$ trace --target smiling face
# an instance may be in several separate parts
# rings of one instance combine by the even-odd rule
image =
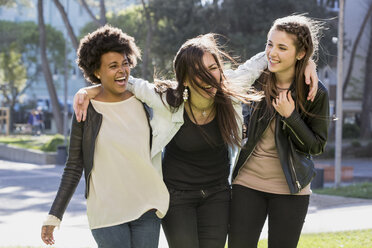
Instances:
[[[215,95],[217,91],[217,89],[206,83],[197,78],[197,82],[201,87],[201,88],[194,84],[187,82],[184,83],[189,87],[191,95],[195,97],[202,97],[208,99],[214,98]],[[202,60],[205,67],[208,71],[215,79],[218,83],[221,79],[221,73],[217,63],[215,59],[211,53],[207,52],[203,55],[203,58]]]
[[[127,87],[128,79],[130,75],[130,68],[126,54],[122,54],[115,52],[109,52],[101,55],[101,63],[100,67],[95,74],[97,78],[99,78],[103,87],[103,94],[107,99],[116,100],[122,100]]]
[[[295,66],[298,59],[302,59],[305,54],[303,51],[298,53],[294,42],[295,36],[279,30],[274,29],[269,32],[268,39],[266,46],[265,51],[268,61],[268,69],[272,72],[281,76],[288,77],[295,74]]]

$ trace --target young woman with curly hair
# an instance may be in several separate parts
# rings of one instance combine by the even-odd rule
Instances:
[[[55,226],[59,226],[66,208],[78,184],[83,172],[85,176],[88,220],[90,228],[99,248],[135,247],[140,248],[158,248],[160,221],[167,211],[169,202],[169,195],[160,173],[153,165],[150,154],[150,130],[146,111],[143,104],[127,90],[131,67],[135,67],[140,52],[133,39],[119,29],[107,25],[87,35],[81,40],[77,55],[77,62],[86,79],[92,83],[102,85],[102,90],[89,103],[87,111],[87,119],[83,122],[77,122],[75,115],[72,124],[69,149],[69,154],[58,192],[51,208],[47,219],[43,224],[41,236],[46,244],[54,244],[53,231]]]

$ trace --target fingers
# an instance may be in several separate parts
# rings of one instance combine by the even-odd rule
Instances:
[[[318,88],[318,82],[317,80],[315,84],[313,81],[310,85],[310,88],[309,93],[307,99],[308,100],[314,101]]]
[[[41,238],[45,244],[49,245],[53,245],[55,242],[53,235],[53,233],[55,226],[42,226],[41,234]]]
[[[85,108],[84,109],[82,113],[83,121],[85,121],[87,116],[87,107]]]
[[[288,100],[291,104],[295,102],[294,101],[292,97],[292,96],[290,89],[287,93],[287,98]]]

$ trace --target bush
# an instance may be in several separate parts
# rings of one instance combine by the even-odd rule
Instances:
[[[343,123],[343,138],[348,139],[352,139],[359,138],[360,136],[360,129],[358,125],[349,123],[345,123],[344,125]]]
[[[64,136],[60,134],[57,134],[53,136],[54,137],[42,146],[41,150],[47,152],[55,152],[57,151],[57,147],[61,145],[64,145]]]
[[[360,142],[357,140],[353,140],[351,143],[351,147],[358,148],[362,146]]]

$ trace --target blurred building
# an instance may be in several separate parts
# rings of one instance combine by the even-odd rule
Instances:
[[[363,88],[365,79],[366,57],[370,39],[371,27],[371,21],[369,21],[359,42],[354,59],[354,64],[349,84],[345,94],[345,99],[343,102],[344,120],[348,123],[356,123],[361,112],[362,106]],[[354,43],[363,21],[364,17],[367,13],[369,6],[372,2],[371,0],[354,0],[352,1],[345,1],[344,26],[345,24],[344,30],[345,34],[344,39],[344,43],[345,47],[344,52],[344,67],[343,72],[345,76],[350,65],[351,53],[352,46]],[[319,69],[319,77],[326,85],[329,90],[330,96],[331,111],[333,115],[336,97],[337,73],[337,54],[335,54],[333,59],[326,67]],[[337,16],[339,10],[337,0],[318,0],[318,4],[328,4],[329,11],[335,12],[335,16]],[[337,46],[337,37],[323,37],[327,39],[333,39],[335,46]]]

